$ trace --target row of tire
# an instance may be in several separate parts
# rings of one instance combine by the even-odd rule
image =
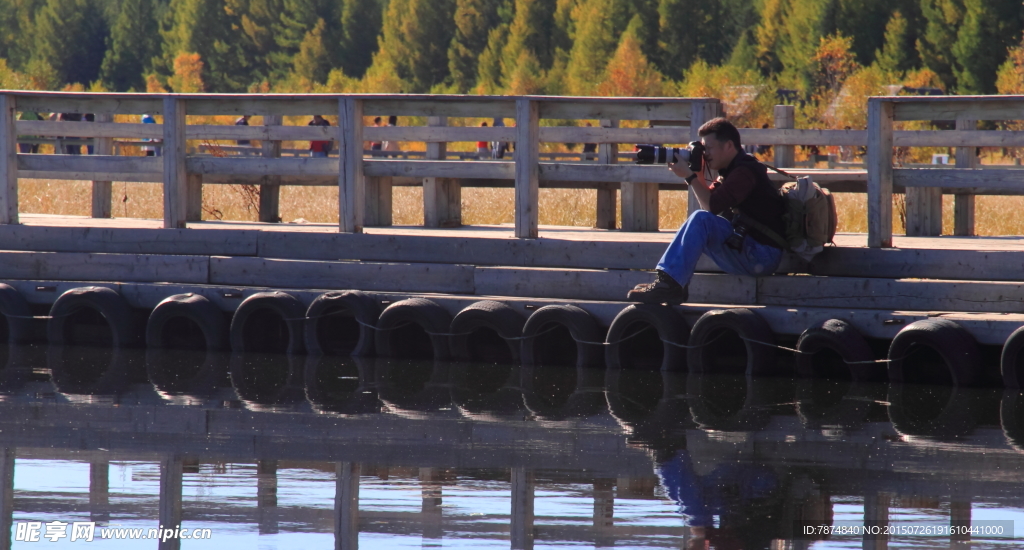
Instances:
[[[225,313],[204,296],[192,293],[170,296],[159,303],[149,315],[141,332],[137,314],[116,291],[103,287],[81,287],[66,291],[50,306],[45,337],[54,346],[72,342],[73,326],[85,311],[100,314],[110,329],[112,347],[182,347],[183,320],[188,321],[188,331],[202,336],[186,342],[186,347],[233,351],[329,354],[447,360],[494,360],[531,365],[563,362],[585,367],[629,368],[638,357],[653,358],[659,369],[717,373],[729,368],[722,359],[731,353],[742,364],[731,367],[752,375],[783,375],[789,364],[777,360],[775,337],[768,323],[752,310],[741,308],[710,310],[691,327],[675,309],[657,305],[630,304],[617,315],[606,332],[588,312],[573,305],[549,305],[535,310],[527,318],[504,303],[487,300],[473,303],[452,317],[441,305],[423,298],[411,298],[392,303],[382,311],[378,299],[356,290],[323,293],[307,307],[291,294],[279,291],[255,293],[244,299],[228,320]],[[892,340],[886,359],[879,360],[866,341],[851,324],[835,318],[807,329],[796,343],[795,365],[796,375],[819,376],[821,352],[827,350],[842,360],[850,378],[860,381],[917,381],[908,366],[915,353],[928,348],[946,367],[937,369],[954,385],[972,385],[982,382],[981,355],[973,337],[956,322],[931,317],[908,325]],[[32,311],[24,297],[11,286],[0,284],[0,313],[5,314],[11,343],[22,343],[37,338]],[[1024,360],[1024,326],[1010,336],[1002,350],[1001,373],[1005,385],[1019,388],[1018,373]]]

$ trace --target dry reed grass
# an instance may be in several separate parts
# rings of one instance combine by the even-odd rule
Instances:
[[[91,182],[22,179],[19,183],[20,212],[86,216],[90,214]],[[596,190],[542,189],[540,193],[540,224],[591,227],[595,224]],[[338,219],[338,194],[336,188],[291,186],[281,189],[280,214],[284,221],[304,220],[313,223],[336,223]],[[463,192],[463,221],[470,225],[511,224],[514,220],[514,198],[512,188],[465,188]],[[1024,197],[998,196],[978,196],[976,202],[976,229],[978,235],[1024,235],[1024,217],[1018,214],[1024,206]],[[162,219],[162,189],[159,183],[133,183],[115,182],[113,186],[112,209],[114,217]],[[204,185],[204,219],[218,219],[210,213],[217,210],[224,220],[255,221],[257,212],[247,207],[244,197],[233,185]],[[836,200],[839,213],[839,232],[866,233],[866,194],[836,193]],[[418,187],[396,187],[394,191],[393,216],[395,225],[419,225],[423,224],[422,189]],[[659,225],[663,229],[675,229],[686,219],[687,197],[684,191],[663,191],[660,195]],[[951,234],[953,226],[953,199],[946,195],[943,202],[943,234]],[[902,226],[894,209],[893,231],[902,232]]]

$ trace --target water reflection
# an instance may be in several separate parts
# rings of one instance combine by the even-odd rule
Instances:
[[[676,373],[645,370],[600,370],[563,366],[522,368],[506,365],[350,358],[146,353],[89,348],[18,348],[3,349],[0,381],[0,547],[12,547],[10,526],[22,521],[96,521],[102,526],[154,527],[159,523],[211,528],[217,546],[270,548],[533,547],[570,545],[585,547],[754,549],[813,548],[1013,548],[1020,543],[1007,538],[802,536],[801,525],[879,524],[958,525],[1024,517],[1024,399],[1019,392],[858,382]],[[197,541],[181,541],[184,547],[200,547]]]

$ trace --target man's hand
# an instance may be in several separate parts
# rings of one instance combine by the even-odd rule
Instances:
[[[690,176],[693,172],[689,168],[687,162],[676,162],[668,165],[669,170],[673,172],[676,175],[682,178],[686,178]]]

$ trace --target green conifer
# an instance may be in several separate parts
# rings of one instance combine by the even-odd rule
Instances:
[[[340,63],[345,74],[354,77],[362,77],[372,62],[373,54],[377,51],[378,43],[377,38],[382,26],[382,12],[383,8],[381,0],[345,0],[341,14],[341,34]]]
[[[97,80],[103,59],[107,32],[105,21],[97,3],[93,0],[48,0],[37,15],[34,33],[36,41],[33,59],[40,67],[49,67],[58,83],[78,83],[87,84]]]
[[[498,23],[498,10],[501,0],[457,0],[454,20],[456,31],[448,50],[448,61],[450,77],[453,88],[457,93],[465,93],[476,83],[478,58],[486,48],[490,32]]]
[[[159,52],[158,24],[155,11],[156,5],[152,0],[124,0],[111,30],[109,45],[101,66],[101,79],[109,89],[116,91],[145,90],[145,75],[151,72],[152,60]]]

